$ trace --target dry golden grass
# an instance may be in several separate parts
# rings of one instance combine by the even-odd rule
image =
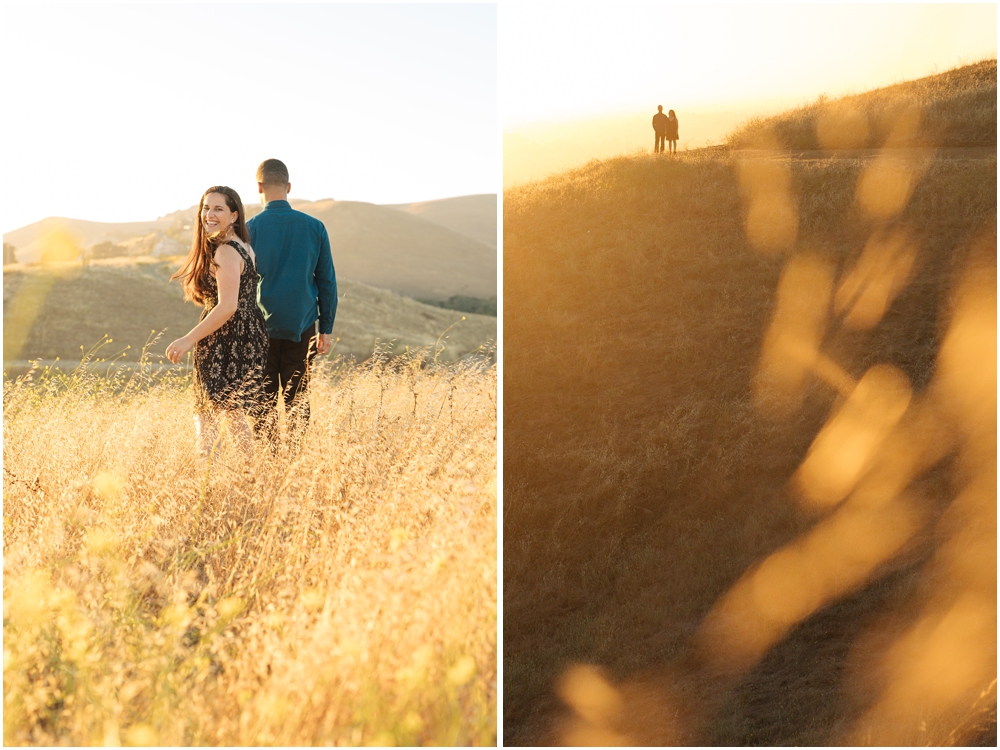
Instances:
[[[153,329],[167,341],[185,334],[198,322],[199,307],[184,302],[180,285],[167,283],[180,261],[157,261],[150,258],[110,258],[82,266],[78,261],[47,265],[14,265],[4,269],[4,363],[10,372],[18,360],[22,369],[31,360],[60,358],[65,363],[78,363],[83,350],[107,334],[118,348],[131,347],[124,360],[133,363]],[[454,360],[474,354],[496,340],[496,318],[442,309],[356,282],[340,280],[334,348],[330,356],[342,355],[364,361],[378,345],[391,346],[396,355],[440,343],[439,360]],[[166,364],[162,349],[152,352],[155,361]]]
[[[496,255],[496,196],[471,196],[461,197],[405,206],[381,206],[364,202],[324,200],[314,201],[291,200],[293,207],[324,222],[329,233],[338,277],[417,298],[446,299],[453,295],[488,297],[497,294]],[[80,249],[105,241],[131,248],[133,254],[153,253],[159,240],[173,238],[171,253],[186,253],[191,237],[190,228],[197,206],[192,206],[151,221],[115,224],[51,217],[4,234],[4,242],[14,245],[21,263],[36,263],[61,248],[69,258],[76,258]],[[244,204],[249,218],[264,209],[254,201]],[[57,237],[71,241],[72,247],[53,248],[53,240]]]
[[[469,364],[421,368],[417,360],[392,365],[324,367],[312,381],[312,421],[301,453],[259,454],[249,475],[242,470],[238,452],[225,442],[208,465],[195,457],[190,382],[183,377],[60,375],[39,373],[4,385],[4,741],[12,745],[176,744],[191,745],[432,744],[490,745],[496,742],[496,370]]]
[[[901,113],[908,110],[921,111],[924,125],[909,138],[893,145],[897,147],[927,145],[956,148],[996,147],[997,59],[989,59],[939,74],[835,100],[820,97],[815,103],[767,118],[754,118],[738,127],[726,139],[729,146],[736,148],[755,147],[765,134],[774,135],[787,148],[794,150],[828,150],[881,148],[898,122]]]
[[[504,242],[504,720],[505,743],[783,745],[996,743],[996,656],[996,155],[931,152],[803,160],[791,158],[771,130],[769,150],[613,159],[505,193]],[[924,127],[920,113],[889,128],[887,139]]]

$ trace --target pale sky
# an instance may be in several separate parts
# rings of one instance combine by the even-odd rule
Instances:
[[[246,204],[258,201],[254,172],[263,158],[280,158],[289,166],[293,198],[402,203],[497,191],[500,183],[497,93],[497,5],[74,4],[66,5],[4,5],[2,18],[3,192],[2,230],[6,232],[49,216],[116,222],[146,220],[196,204],[204,189],[218,183],[236,188]]]
[[[503,130],[513,133],[545,121],[566,121],[638,111],[653,114],[658,103],[678,111],[756,102],[813,101],[820,93],[833,97],[928,75],[997,54],[996,5],[836,4],[642,4],[604,3],[544,4],[501,3],[500,8],[500,56]]]

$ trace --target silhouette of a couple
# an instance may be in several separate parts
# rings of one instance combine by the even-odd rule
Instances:
[[[679,135],[679,124],[676,116],[674,110],[669,110],[669,116],[664,114],[662,105],[660,105],[657,112],[652,119],[652,123],[656,138],[655,145],[655,152],[660,153],[664,152],[665,141],[669,143],[669,153],[676,153],[676,145]]]

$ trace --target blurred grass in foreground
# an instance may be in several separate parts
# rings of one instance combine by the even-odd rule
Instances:
[[[892,121],[840,135],[878,134],[878,152],[798,159],[778,126],[756,128],[747,150],[612,159],[505,193],[504,566],[505,743],[703,745],[996,744],[996,152],[936,148],[942,125],[933,102],[904,101],[891,108]],[[995,65],[966,69],[973,90],[992,92],[992,130],[995,134]],[[957,131],[965,113],[953,111]]]
[[[35,372],[4,385],[4,744],[135,745],[494,744],[496,740],[496,370],[469,364],[422,368],[417,358],[370,365],[321,368],[312,379],[312,418],[304,449],[296,456],[259,454],[251,478],[242,472],[235,447],[225,444],[210,466],[196,460],[189,376],[155,375],[141,368],[108,378],[86,373]]]

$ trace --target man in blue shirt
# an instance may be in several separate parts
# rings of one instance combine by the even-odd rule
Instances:
[[[291,208],[286,198],[291,188],[287,167],[279,160],[267,159],[258,167],[256,178],[265,209],[247,222],[250,244],[256,255],[256,263],[259,276],[258,302],[267,323],[269,346],[264,372],[265,409],[257,424],[257,434],[273,441],[276,437],[276,409],[279,390],[283,395],[293,445],[297,444],[308,422],[310,413],[307,394],[309,367],[316,354],[325,354],[331,349],[331,338],[338,298],[336,280],[327,230],[321,221]]]

